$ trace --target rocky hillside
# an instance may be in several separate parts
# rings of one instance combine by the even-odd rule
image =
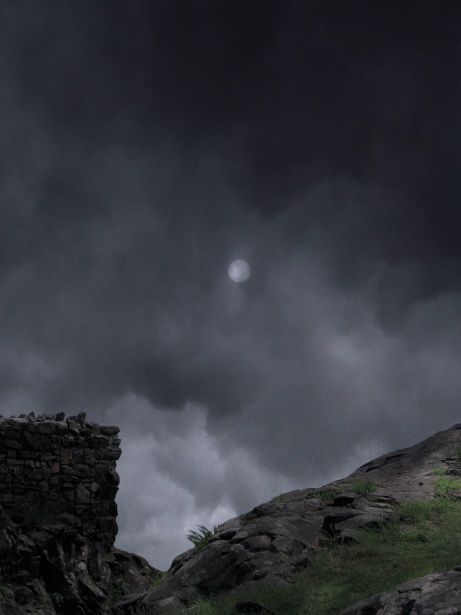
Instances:
[[[318,489],[305,489],[283,494],[219,526],[201,548],[191,549],[175,558],[169,571],[163,575],[138,556],[113,548],[117,527],[115,498],[118,482],[115,464],[121,452],[118,428],[97,425],[87,421],[84,414],[67,418],[61,413],[52,417],[28,415],[0,420],[0,615],[92,615],[175,612],[190,608],[196,598],[256,587],[290,587],[299,572],[309,567],[328,542],[353,544],[362,528],[379,527],[393,519],[398,503],[433,498],[439,473],[461,475],[459,456],[453,453],[461,444],[461,425],[456,425],[414,446],[382,456],[364,465],[349,476]],[[461,572],[456,569],[419,579],[387,593],[369,598],[346,610],[347,615],[391,615],[418,613],[461,614]],[[236,613],[269,613],[256,604],[236,605]]]
[[[192,549],[175,558],[169,571],[162,583],[149,591],[125,597],[114,607],[117,614],[128,613],[135,607],[143,607],[152,612],[189,606],[198,595],[210,595],[224,591],[230,592],[257,584],[290,585],[297,572],[308,566],[324,542],[332,538],[338,542],[351,543],[361,528],[379,527],[393,518],[395,508],[398,503],[433,498],[437,476],[433,469],[438,468],[451,475],[461,474],[458,456],[450,452],[461,445],[461,425],[455,425],[451,429],[441,432],[414,446],[384,455],[365,464],[349,476],[318,489],[305,489],[283,494],[220,526],[203,550]],[[375,597],[347,610],[347,615],[392,615],[416,613],[438,613],[434,606],[439,600],[445,614],[461,613],[461,576],[457,570],[443,575],[436,575],[417,581],[388,595]],[[255,605],[248,605],[249,612],[266,612]]]

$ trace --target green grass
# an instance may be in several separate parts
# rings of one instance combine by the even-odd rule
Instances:
[[[438,476],[446,476],[446,468],[442,467],[437,467],[432,470],[432,474]]]
[[[396,508],[399,522],[404,525],[416,525],[420,526],[437,515],[443,514],[447,509],[447,503],[444,498],[413,502],[409,502],[402,504]]]
[[[328,505],[332,504],[335,498],[339,493],[338,489],[334,488],[328,489],[321,489],[311,492],[308,497],[311,498],[316,498],[320,499],[323,504]]]
[[[436,497],[454,498],[461,497],[461,480],[453,478],[445,477],[439,477],[435,482],[435,492]]]
[[[206,527],[202,525],[197,525],[198,530],[189,530],[189,534],[187,535],[187,539],[191,541],[198,550],[203,549],[209,542],[214,533],[216,532],[217,528],[216,526],[211,530]]]
[[[169,571],[159,571],[159,572],[158,576],[152,581],[151,589],[157,587],[161,584],[167,579],[169,575]]]
[[[273,584],[264,586],[261,582],[254,590],[239,591],[231,597],[224,595],[196,602],[190,614],[199,615],[232,615],[236,601],[253,600],[269,608],[277,615],[335,615],[342,609],[367,596],[390,589],[405,581],[437,571],[449,569],[460,563],[461,542],[461,503],[450,498],[450,489],[441,486],[441,490],[447,493],[448,497],[440,495],[433,500],[409,503],[396,507],[396,520],[377,529],[363,530],[358,533],[358,544],[344,545],[332,543],[327,547],[318,551],[309,567],[297,575],[293,584],[287,588],[277,588]]]
[[[357,494],[362,496],[366,496],[370,495],[376,491],[377,487],[372,481],[365,479],[360,479],[350,484],[351,491]]]

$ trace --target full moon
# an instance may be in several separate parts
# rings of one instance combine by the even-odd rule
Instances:
[[[251,274],[251,270],[249,265],[246,261],[242,260],[235,260],[231,262],[228,268],[228,274],[231,280],[237,283],[242,283],[249,279]]]

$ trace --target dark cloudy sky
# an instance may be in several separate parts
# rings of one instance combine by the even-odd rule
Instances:
[[[119,545],[146,555],[155,566],[167,568],[172,557],[189,546],[184,534],[197,522],[212,526],[288,489],[316,485],[338,478],[377,454],[411,443],[460,420],[461,348],[461,3],[455,1],[135,0],[0,0],[0,412],[7,415],[27,410],[85,410],[92,419],[121,425],[122,435]],[[226,275],[229,263],[238,257],[249,262],[253,273],[246,283],[236,284]]]

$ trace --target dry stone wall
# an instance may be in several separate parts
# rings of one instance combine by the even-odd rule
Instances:
[[[51,523],[55,517],[66,513],[79,518],[86,536],[112,546],[117,530],[116,518],[117,510],[115,499],[119,481],[115,468],[121,453],[118,426],[101,426],[87,421],[84,413],[66,418],[63,412],[53,415],[35,415],[31,413],[9,418],[0,417],[0,504],[14,522],[20,524],[29,523]]]

